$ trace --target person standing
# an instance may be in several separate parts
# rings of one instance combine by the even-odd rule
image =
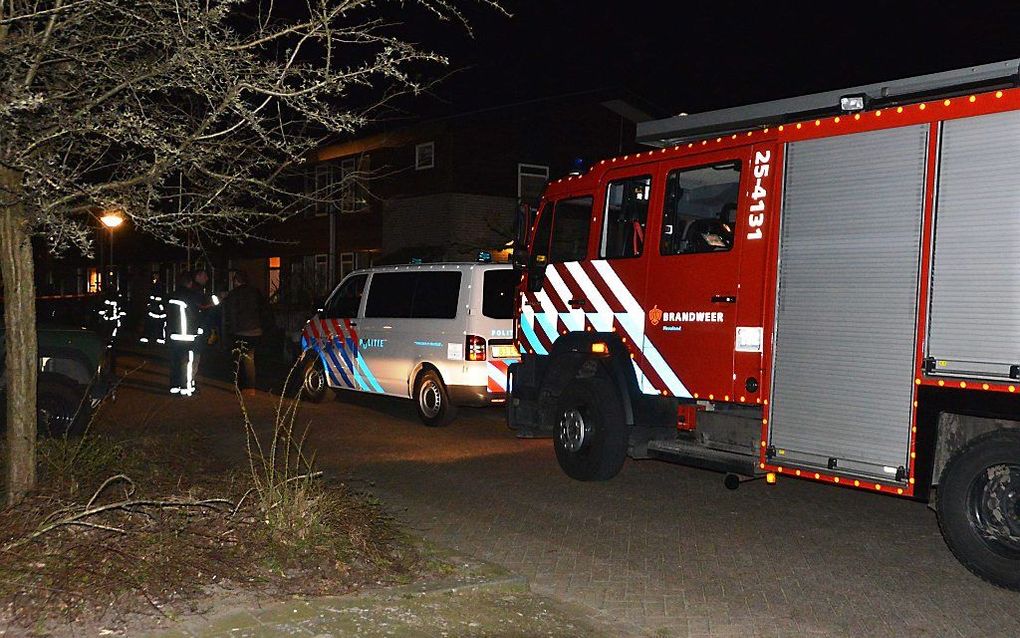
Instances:
[[[251,396],[255,395],[255,352],[259,345],[263,334],[262,322],[266,301],[258,289],[250,285],[247,273],[241,269],[234,273],[234,287],[228,294],[223,302],[226,331],[233,337],[233,349],[238,378],[236,382],[244,395]]]
[[[193,278],[191,272],[183,272],[177,276],[177,289],[170,295],[167,306],[168,347],[170,354],[170,393],[185,396],[192,396],[196,389],[195,378],[197,367],[196,342],[203,337],[203,330],[200,326],[198,310],[201,303],[201,295],[193,289]]]

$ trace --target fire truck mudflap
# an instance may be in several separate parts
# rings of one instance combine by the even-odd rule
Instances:
[[[888,480],[902,480],[908,461],[912,402],[920,246],[928,127],[923,125],[791,143],[788,147],[781,233],[774,372],[769,457],[780,463],[845,472]],[[852,401],[854,395],[868,399]]]

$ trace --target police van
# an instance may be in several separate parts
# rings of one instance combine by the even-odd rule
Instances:
[[[506,401],[507,367],[520,357],[513,342],[514,290],[519,277],[508,264],[474,263],[468,262],[378,267],[353,272],[341,281],[320,311],[306,323],[300,338],[304,360],[302,383],[303,398],[317,403],[330,392],[354,391],[414,399],[421,420],[428,426],[445,425],[455,418],[457,406],[483,406]]]

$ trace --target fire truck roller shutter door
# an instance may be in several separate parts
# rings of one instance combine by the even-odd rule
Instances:
[[[913,394],[913,376],[921,225],[929,127],[921,125],[791,143],[788,148],[780,242],[780,259],[770,443],[783,464],[835,469],[892,480],[907,461]]]
[[[1020,226],[1016,218],[1020,203],[1020,112],[1011,112],[947,121],[943,126],[938,177],[928,354],[934,361],[933,373],[986,377],[1010,378],[1010,367],[1020,363],[1020,279]]]

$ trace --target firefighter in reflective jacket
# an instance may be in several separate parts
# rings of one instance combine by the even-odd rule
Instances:
[[[167,307],[166,308],[164,287],[160,281],[158,273],[153,273],[146,311],[143,334],[139,341],[143,343],[155,342],[159,344],[165,344],[166,340]]]
[[[198,340],[205,338],[199,323],[199,307],[202,302],[201,296],[193,287],[192,275],[187,271],[177,276],[177,290],[171,294],[166,307],[167,312],[168,346],[170,354],[170,393],[191,396],[195,391],[195,375],[197,364],[197,352]]]

